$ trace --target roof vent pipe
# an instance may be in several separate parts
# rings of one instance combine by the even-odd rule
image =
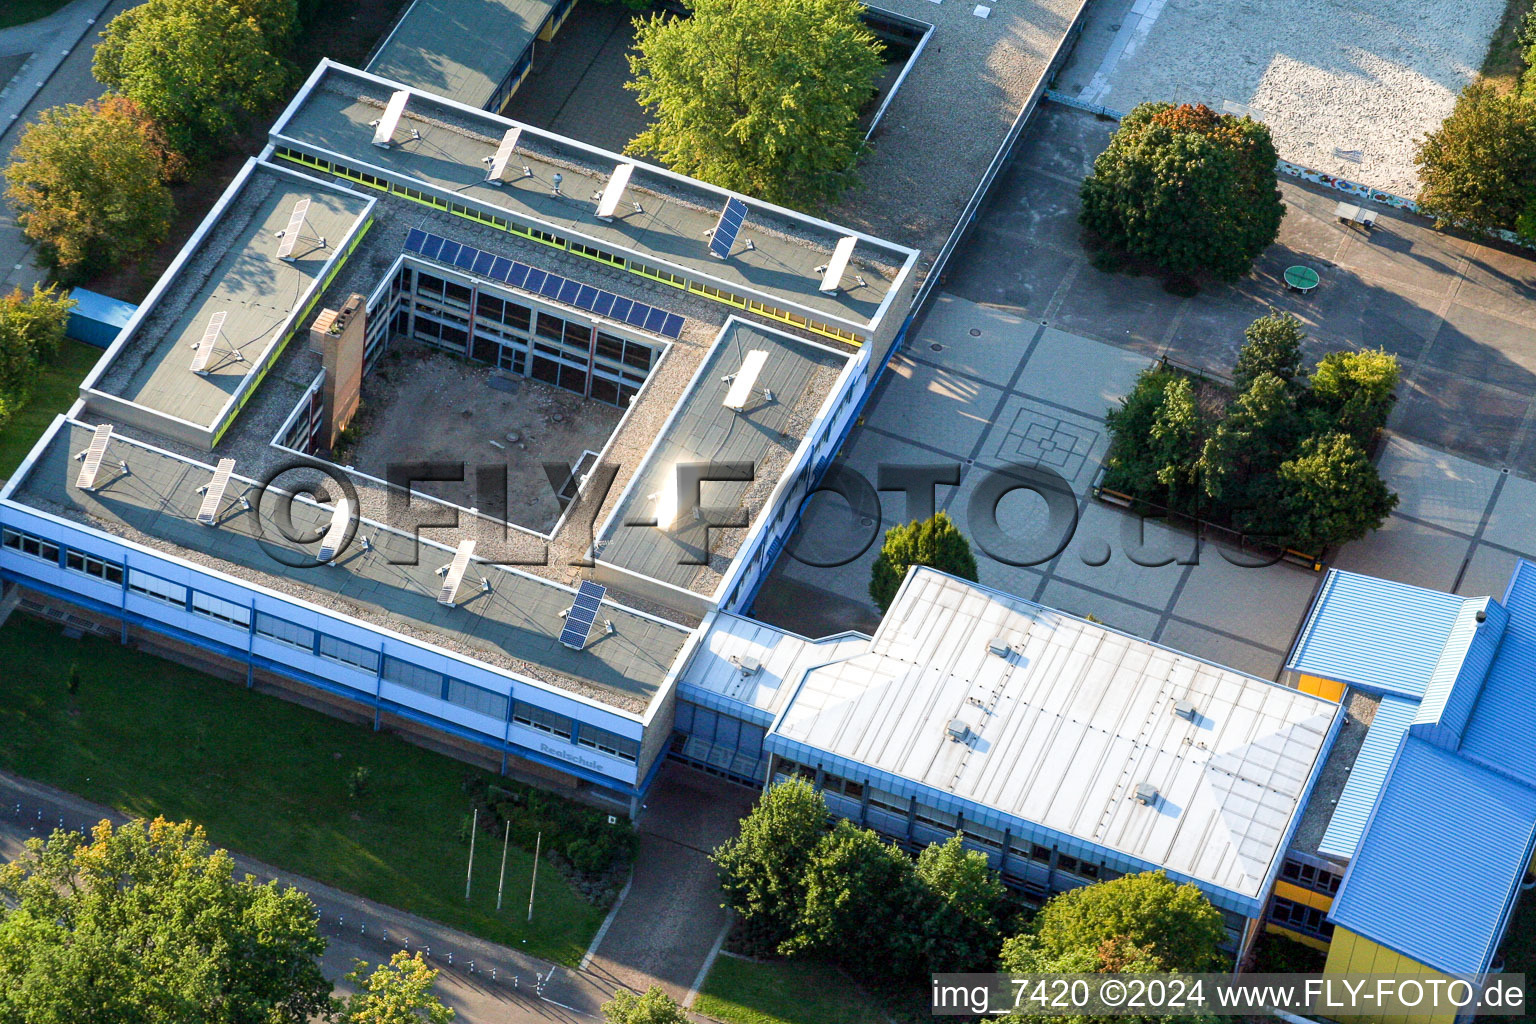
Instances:
[[[1486,609],[1479,609],[1475,614],[1475,619],[1477,623],[1482,623],[1486,621],[1487,617]]]

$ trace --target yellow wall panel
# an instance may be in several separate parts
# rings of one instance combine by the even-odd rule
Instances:
[[[1299,676],[1297,688],[1302,692],[1336,702],[1341,700],[1346,688],[1344,684],[1320,677],[1303,674]]]
[[[1304,888],[1284,880],[1276,880],[1274,887],[1274,894],[1301,904],[1321,910],[1327,910],[1331,908],[1333,901],[1333,897]]]
[[[1327,941],[1316,937],[1304,934],[1271,922],[1266,922],[1266,932],[1277,934],[1302,944],[1321,951],[1328,951],[1330,947]]]
[[[1325,968],[1325,974],[1364,974],[1393,975],[1450,981],[1452,977],[1342,928],[1336,928]],[[1377,1012],[1363,1015],[1333,1016],[1339,1021],[1364,1024],[1451,1024],[1456,1019],[1453,1011],[1437,1015],[1394,1013],[1387,1007]]]

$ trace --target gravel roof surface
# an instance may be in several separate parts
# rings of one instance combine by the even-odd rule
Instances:
[[[1267,0],[1262,4],[1229,0],[1107,0],[1092,9],[1082,43],[1057,85],[1070,95],[1123,112],[1145,101],[1203,102],[1220,111],[1227,102],[1248,106],[1271,127],[1282,159],[1402,195],[1412,196],[1420,185],[1413,158],[1418,141],[1450,113],[1457,93],[1476,76],[1505,5],[1504,0],[1331,0]]]
[[[875,6],[936,26],[931,39],[895,95],[871,143],[875,151],[862,162],[860,176],[863,183],[828,212],[828,218],[924,251],[920,265],[926,270],[943,245],[1018,114],[1039,82],[1073,19],[1087,0],[984,1],[990,11],[984,19],[973,14],[978,5],[970,0],[875,0]]]

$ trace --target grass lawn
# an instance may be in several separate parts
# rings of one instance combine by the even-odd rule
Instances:
[[[17,613],[0,633],[0,767],[135,815],[190,819],[203,824],[214,842],[285,869],[567,965],[577,964],[605,914],[585,901],[546,863],[540,874],[533,924],[525,925],[532,854],[513,847],[507,861],[505,911],[494,911],[500,848],[494,841],[477,843],[473,900],[463,900],[467,852],[456,836],[470,809],[461,785],[469,766],[405,742],[102,640],[67,640],[57,625]],[[371,768],[368,792],[358,801],[347,797],[346,778],[357,765]],[[77,695],[67,694],[70,664],[78,663],[82,679]]]
[[[78,395],[78,385],[90,369],[102,356],[104,350],[70,339],[65,339],[54,362],[44,369],[31,400],[0,432],[0,478],[5,478],[14,473],[30,450],[56,415],[67,410]]]
[[[1507,0],[1505,12],[1493,35],[1481,72],[1482,78],[1491,83],[1501,92],[1508,92],[1515,87],[1524,67],[1517,37],[1518,29],[1525,15],[1533,9],[1533,0]]]
[[[0,28],[10,27],[36,20],[54,12],[65,5],[70,0],[7,0],[6,4],[0,5]]]
[[[811,961],[756,962],[724,954],[717,958],[692,1008],[695,1012],[734,1024],[885,1024],[885,1015],[855,984],[831,967]]]

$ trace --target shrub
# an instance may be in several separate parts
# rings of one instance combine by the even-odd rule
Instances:
[[[947,513],[940,511],[929,519],[896,526],[887,531],[883,545],[873,564],[869,593],[881,611],[888,609],[911,565],[925,565],[973,582],[978,580],[977,564],[968,543]]]
[[[69,313],[75,302],[51,286],[44,288],[34,285],[32,295],[26,296],[18,289],[0,300],[0,427],[4,426],[31,398],[40,368],[54,358],[64,337]]]
[[[1123,120],[1081,187],[1081,222],[1098,244],[1150,261],[1171,274],[1188,277],[1207,272],[1222,280],[1235,280],[1247,273],[1256,257],[1277,237],[1284,210],[1274,172],[1277,156],[1268,128],[1260,122],[1216,113],[1204,106],[1145,103],[1132,110]]]
[[[1362,447],[1369,447],[1378,432],[1385,424],[1395,398],[1395,389],[1400,377],[1399,365],[1395,356],[1382,350],[1368,350],[1359,352],[1336,352],[1327,354],[1314,370],[1310,380],[1315,419],[1321,433],[1324,424],[1329,424],[1352,435]]]

